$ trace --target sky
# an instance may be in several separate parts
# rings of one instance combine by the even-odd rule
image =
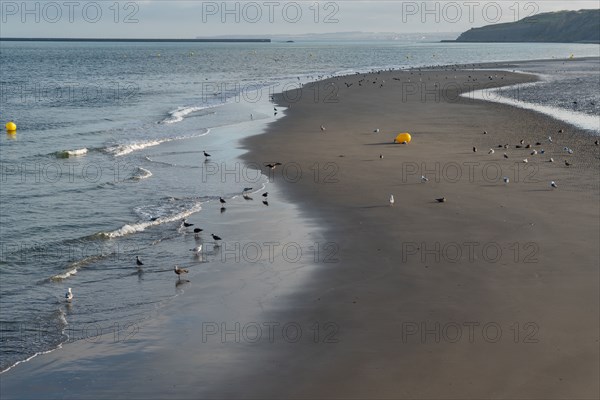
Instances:
[[[461,0],[457,1],[304,1],[300,0],[292,1],[261,0],[255,1],[171,1],[163,0],[141,1],[82,1],[72,0],[12,1],[0,0],[0,37],[53,37],[166,38],[185,38],[208,37],[225,35],[238,36],[267,37],[278,34],[303,34],[359,31],[366,32],[425,33],[462,32],[471,28],[495,23],[512,22],[534,14],[551,11],[599,8],[599,0],[565,1],[559,0],[525,1],[510,0],[484,1]]]

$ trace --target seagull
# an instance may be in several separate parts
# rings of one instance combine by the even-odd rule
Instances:
[[[139,256],[136,256],[136,263],[138,267],[144,265],[144,264],[139,258]]]
[[[195,224],[189,223],[185,220],[187,219],[183,219],[182,222],[184,226],[185,227],[189,227],[194,225]]]
[[[202,233],[203,229],[199,228],[196,228],[195,227],[194,232],[196,238],[199,237],[201,231]]]
[[[526,157],[524,160],[523,158],[523,163],[528,163],[528,159]]]
[[[518,142],[522,145],[524,144],[524,139],[522,139]]]
[[[211,234],[212,238],[217,242],[218,245],[218,241],[222,240],[222,238],[214,234]]]
[[[508,159],[508,155],[505,153],[504,152],[503,157],[506,159]]]
[[[549,162],[553,163],[555,161],[553,160],[555,159],[551,158],[550,157]]]
[[[206,158],[211,157],[211,155],[205,151],[203,151],[203,153]]]
[[[390,207],[394,205],[395,200],[393,194],[390,194],[389,203],[390,203]]]
[[[554,182],[556,181],[552,181],[551,180],[550,185],[552,188],[556,188],[558,187],[556,183]]]
[[[66,301],[70,302],[73,298],[72,288],[69,287],[67,293],[66,291],[65,297]]]
[[[192,251],[196,254],[194,255],[197,255],[201,254],[202,249],[202,245],[201,244],[197,246],[192,249],[188,250],[191,251]]]
[[[538,154],[537,150],[534,149],[530,154],[530,155],[534,155]]]
[[[494,150],[490,148],[488,152],[488,154],[493,154],[496,152]]]
[[[483,131],[483,134],[487,134],[487,131]]]
[[[553,142],[552,139],[552,137],[550,136],[548,136],[548,140],[551,144]]]
[[[382,159],[384,158],[382,153],[381,155],[380,153],[379,158]]]
[[[573,150],[569,148],[567,151],[569,154],[573,154],[575,152]]]
[[[322,132],[326,131],[326,129],[323,124],[322,126],[321,124],[320,128]]]
[[[504,149],[508,149],[509,145],[510,144],[506,144],[502,147],[504,147]]]
[[[424,183],[428,182],[429,179],[423,175],[421,177],[421,182]]]
[[[436,198],[436,201],[440,203],[446,202],[446,198],[444,197],[440,198]]]
[[[509,177],[505,177],[507,176],[503,177],[503,180],[505,184],[508,184],[509,182]]]
[[[265,198],[268,196],[268,192],[266,192],[262,194],[262,197],[266,197]]]
[[[477,152],[477,149],[474,145],[472,149],[474,151],[472,152]]]
[[[531,148],[532,147],[531,144],[528,144],[524,147],[527,149]]]
[[[175,264],[174,269],[175,274],[177,274],[180,280],[180,275],[183,274],[187,274],[189,271],[186,269],[180,268],[176,265]]]
[[[221,197],[220,196],[219,200],[221,204],[226,204],[226,201]]]
[[[565,166],[570,166],[573,164],[569,163],[566,159],[564,163],[565,163]]]
[[[378,128],[373,131],[375,133],[379,133],[380,132],[380,128],[379,130]]]

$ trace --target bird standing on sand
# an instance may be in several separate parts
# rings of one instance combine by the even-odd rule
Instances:
[[[530,154],[531,155],[537,155],[538,154],[537,150],[534,149]]]
[[[595,140],[594,144],[597,146],[600,145],[600,140]]]
[[[373,131],[375,133],[379,133],[380,132],[380,128],[379,130],[378,128]]]
[[[549,162],[553,163],[554,161],[555,160],[551,157],[549,160]]]
[[[508,184],[510,180],[509,181],[509,177],[505,177],[507,176],[503,177],[503,180],[505,184]]]
[[[573,164],[569,163],[566,159],[564,162],[567,167],[572,165]]]
[[[393,194],[390,194],[389,202],[390,206],[390,207],[394,205],[395,201]]]
[[[140,267],[144,265],[144,264],[139,258],[139,256],[136,256],[136,263],[138,267]]]
[[[548,140],[551,144],[553,142],[552,139],[552,137],[550,136],[548,136]]]
[[[211,155],[205,151],[203,151],[204,156],[207,158],[211,157]]]
[[[221,197],[220,196],[219,200],[222,205],[226,204],[226,201]]]
[[[181,268],[176,265],[175,264],[174,269],[175,274],[177,274],[179,279],[182,274],[187,274],[189,271],[186,269]]]
[[[504,152],[503,157],[506,159],[508,159],[508,155],[505,153]]]
[[[263,200],[262,202],[265,206],[269,206],[268,200],[264,199],[266,200]]]
[[[436,201],[440,203],[446,202],[446,198],[444,197],[440,198],[436,198]]]
[[[202,250],[202,245],[199,245],[193,248],[188,251],[192,251],[196,254],[194,255],[200,255]]]
[[[528,159],[526,157],[524,160],[523,158],[523,163],[528,163]]]
[[[321,124],[320,128],[323,133],[324,131],[325,133],[326,129],[323,124],[322,126]]]
[[[477,152],[477,147],[473,146],[472,150],[474,151],[472,152]]]
[[[65,297],[66,301],[70,302],[73,298],[72,288],[69,287],[67,293],[66,291]]]
[[[266,197],[264,198],[268,197],[268,192],[266,192],[262,194],[262,197]]]
[[[423,175],[421,177],[421,182],[424,183],[428,182],[429,179]]]
[[[488,152],[488,154],[494,154],[495,153],[494,149],[492,149],[490,148]]]
[[[554,182],[556,181],[552,181],[551,180],[550,185],[552,188],[556,188],[558,187],[556,183]]]

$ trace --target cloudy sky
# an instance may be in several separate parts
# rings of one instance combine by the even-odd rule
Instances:
[[[12,1],[0,0],[0,35],[4,37],[115,37],[138,38],[188,38],[230,35],[265,37],[275,34],[295,34],[357,31],[368,32],[424,33],[461,32],[470,28],[495,23],[514,21],[533,14],[566,9],[573,10],[599,7],[598,0],[569,1],[555,0],[529,1],[473,1],[469,0],[451,1],[273,1],[166,1],[161,0],[143,1],[78,1],[74,0],[40,1]]]

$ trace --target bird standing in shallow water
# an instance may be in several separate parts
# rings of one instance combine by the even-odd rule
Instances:
[[[144,264],[139,258],[139,256],[136,256],[136,263],[138,267],[140,267],[144,265]]]
[[[222,205],[226,204],[226,201],[221,197],[220,196],[219,200]]]
[[[205,151],[203,151],[204,156],[207,158],[211,157],[211,155]]]
[[[389,200],[390,207],[394,205],[395,201],[393,194],[391,194]]]
[[[70,302],[73,298],[72,288],[69,287],[67,293],[65,295],[65,299]]]
[[[179,279],[182,274],[187,274],[189,271],[186,269],[181,268],[176,265],[175,264],[174,269],[175,274],[177,274]]]
[[[550,185],[552,188],[556,188],[558,187],[556,183],[554,182],[556,181],[551,181]]]

